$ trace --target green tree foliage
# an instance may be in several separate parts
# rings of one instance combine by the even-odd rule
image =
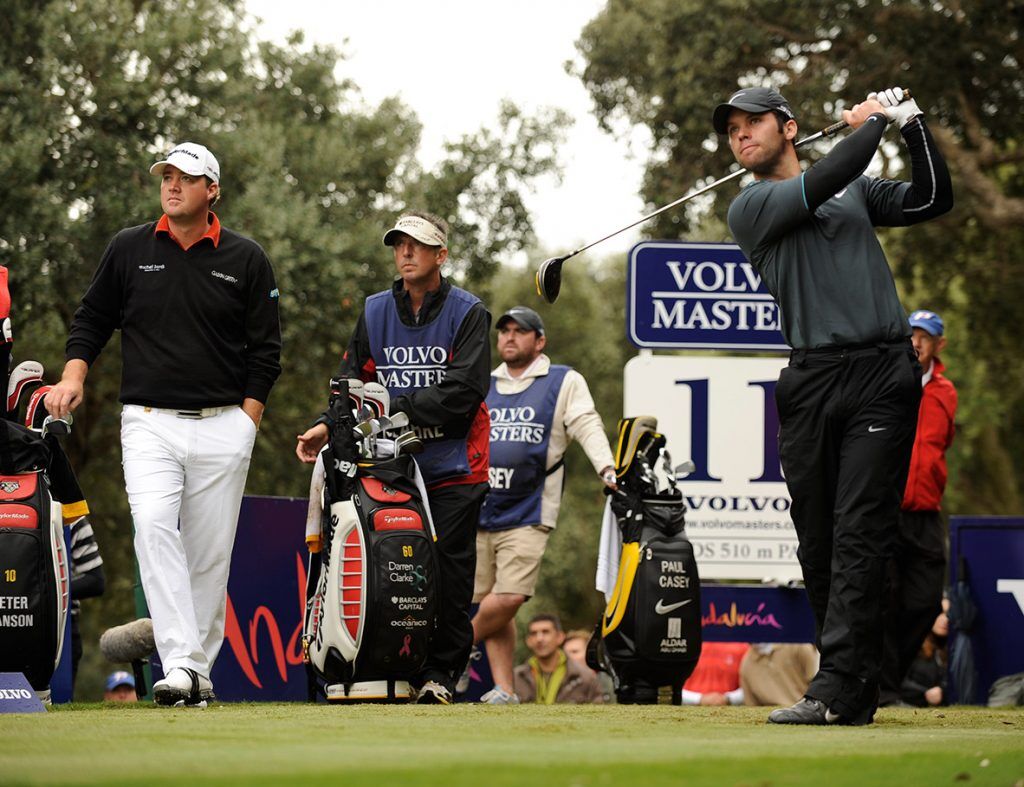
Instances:
[[[293,458],[295,437],[324,406],[327,380],[335,370],[365,295],[388,286],[393,277],[393,261],[380,239],[398,211],[421,206],[451,221],[455,278],[482,285],[493,274],[500,254],[517,251],[533,237],[522,194],[533,178],[555,172],[554,150],[569,119],[557,110],[527,118],[512,105],[502,105],[496,131],[481,131],[452,142],[434,171],[424,172],[415,159],[421,123],[398,97],[367,107],[355,85],[337,76],[342,55],[332,47],[306,46],[297,33],[283,46],[256,40],[241,0],[10,0],[0,20],[0,222],[0,262],[10,268],[17,359],[38,358],[54,380],[62,366],[67,327],[107,243],[117,230],[159,217],[158,182],[147,167],[178,140],[206,143],[221,160],[223,200],[215,209],[225,225],[256,239],[269,252],[281,292],[284,372],[271,397],[249,475],[249,493],[304,496],[310,472]],[[87,631],[131,617],[130,523],[118,457],[120,351],[114,338],[91,371],[68,449],[89,497],[108,575],[107,598],[86,604]]]
[[[584,60],[580,76],[593,97],[600,121],[609,128],[622,119],[649,127],[654,139],[642,193],[651,206],[661,205],[728,172],[734,163],[731,152],[711,131],[710,111],[740,86],[773,85],[786,93],[806,134],[837,120],[839,112],[872,91],[896,84],[912,88],[953,174],[957,204],[951,215],[921,227],[886,231],[882,235],[907,309],[932,307],[946,316],[950,344],[944,360],[961,393],[960,432],[952,454],[952,482],[946,501],[952,513],[1019,513],[1024,502],[1024,449],[1018,436],[1024,425],[1024,364],[1015,335],[1024,291],[1024,140],[1018,120],[1024,112],[1022,3],[994,0],[965,3],[922,0],[842,0],[825,4],[806,0],[725,0],[712,6],[695,0],[613,0],[583,31],[577,46]],[[649,231],[656,237],[681,237],[703,231],[707,240],[724,239],[722,219],[736,187],[729,183],[702,204],[661,216]],[[908,166],[902,143],[882,146],[882,172],[900,178]],[[815,161],[829,146],[824,145],[802,157]]]

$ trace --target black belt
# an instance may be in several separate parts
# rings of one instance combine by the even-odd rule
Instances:
[[[913,345],[909,337],[899,340],[864,343],[792,350],[790,354],[790,360],[799,362],[805,359],[840,359],[870,353],[881,353],[893,350],[901,350],[912,349]]]

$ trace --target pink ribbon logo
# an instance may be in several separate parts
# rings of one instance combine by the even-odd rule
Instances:
[[[398,654],[400,656],[412,656],[410,645],[412,638],[410,634],[406,634],[404,638],[404,643]]]

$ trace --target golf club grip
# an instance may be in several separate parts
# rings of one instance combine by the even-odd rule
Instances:
[[[815,134],[808,137],[795,144],[795,147],[799,147],[809,142],[814,141],[822,137],[831,137],[848,127],[848,123],[844,121],[839,121],[824,128]],[[903,96],[900,102],[901,104],[913,97],[909,89],[903,89]]]

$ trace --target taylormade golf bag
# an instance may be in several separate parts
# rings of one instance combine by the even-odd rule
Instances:
[[[592,637],[587,656],[590,667],[607,671],[614,677],[618,701],[623,704],[655,704],[659,686],[671,685],[675,705],[681,702],[681,687],[695,667],[701,651],[701,621],[700,584],[692,546],[684,532],[686,509],[680,491],[675,487],[676,473],[664,448],[666,439],[655,431],[658,422],[651,416],[621,420],[616,457],[617,492],[610,492],[611,507],[622,535],[622,548],[615,586],[603,616]],[[656,472],[659,458],[668,483],[662,486]]]
[[[61,505],[51,497],[46,469],[50,461],[50,447],[44,438],[28,429],[0,418],[0,671],[21,671],[44,700],[48,700],[50,680],[60,658],[69,599],[69,577],[63,530]]]
[[[414,458],[401,450],[409,441],[378,439],[380,423],[368,427],[371,418],[360,423],[349,409],[362,395],[353,385],[353,400],[349,400],[348,381],[333,381],[331,436],[317,463],[323,465],[322,491],[318,490],[316,470],[311,491],[311,527],[307,526],[307,538],[311,551],[303,642],[306,661],[316,691],[332,701],[398,701],[410,699],[409,681],[421,670],[434,627],[436,574],[434,552],[434,534],[424,489]],[[317,518],[317,492],[323,507]],[[363,442],[354,435],[372,433]],[[373,421],[390,421],[384,413]]]

